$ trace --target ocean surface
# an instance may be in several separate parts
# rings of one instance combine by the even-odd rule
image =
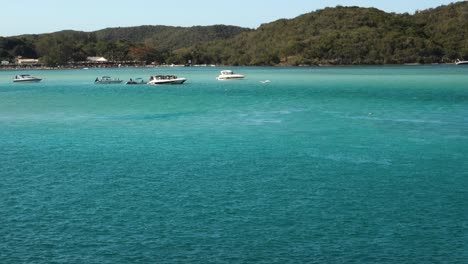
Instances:
[[[468,263],[468,66],[402,66],[400,67],[230,68],[247,76],[243,81],[216,81],[216,77],[223,68],[184,68],[0,71],[0,263]],[[106,75],[123,79],[151,76],[156,74],[174,74],[189,79],[183,86],[158,86],[94,85],[95,77]],[[25,84],[11,83],[12,76],[27,73],[45,78],[41,83]]]

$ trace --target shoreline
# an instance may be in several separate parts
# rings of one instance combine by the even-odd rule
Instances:
[[[189,68],[193,67],[198,68],[204,68],[237,67],[257,67],[280,68],[305,68],[338,67],[385,67],[414,66],[461,66],[454,63],[434,63],[430,64],[410,63],[404,64],[376,64],[368,65],[370,64],[352,65],[336,65],[332,64],[312,65],[300,65],[296,66],[292,65],[274,65],[254,66],[236,65],[238,66],[230,65],[162,65],[128,65],[116,64],[85,66],[63,66],[53,67],[39,66],[7,65],[0,65],[0,71],[9,71],[32,70],[69,70],[82,69],[86,70],[91,69],[108,69],[131,68]]]

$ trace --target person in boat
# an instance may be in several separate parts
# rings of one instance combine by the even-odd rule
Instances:
[[[95,82],[98,82],[99,80],[98,76],[95,80]]]

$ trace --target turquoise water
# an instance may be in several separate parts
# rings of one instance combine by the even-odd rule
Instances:
[[[0,71],[0,263],[468,263],[468,67],[432,66],[425,67],[264,68],[233,68],[248,77],[244,81],[221,82],[214,80],[221,68],[190,68],[33,71],[25,72],[45,78],[43,82],[34,84],[13,84],[10,79],[20,71]],[[178,75],[190,79],[183,86],[155,86],[93,85],[95,77],[106,75],[123,79],[149,76],[157,72]]]

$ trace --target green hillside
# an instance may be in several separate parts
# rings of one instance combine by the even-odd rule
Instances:
[[[389,13],[373,8],[343,7],[327,8],[299,16],[293,19],[283,19],[262,25],[256,30],[224,25],[187,27],[147,26],[120,28],[110,28],[92,32],[63,31],[50,34],[30,35],[0,39],[0,58],[11,60],[16,56],[39,57],[46,65],[58,65],[73,61],[83,60],[88,56],[103,56],[112,60],[134,60],[151,62],[184,64],[188,61],[199,64],[254,65],[318,65],[322,64],[343,65],[423,63],[443,63],[452,62],[458,58],[468,59],[468,2],[465,1],[418,12],[414,15]]]
[[[103,56],[111,60],[123,61],[128,60],[137,60],[150,62],[154,61],[163,62],[172,56],[172,51],[176,49],[185,48],[210,41],[231,38],[239,33],[251,31],[250,29],[233,26],[216,25],[212,26],[179,27],[161,26],[145,26],[121,28],[109,28],[93,32],[84,32],[67,30],[53,33],[36,35],[26,35],[4,38],[0,37],[0,59],[13,61],[15,57],[20,56],[33,58],[40,57],[43,63],[51,66],[66,64],[71,61],[83,61],[89,56]]]
[[[437,63],[452,62],[457,58],[468,57],[468,1],[419,12],[415,15],[387,13],[373,8],[343,7],[328,8],[303,15],[293,19],[284,19],[263,25],[255,31],[246,33],[240,34],[231,39],[212,43],[195,47],[193,53],[200,55],[202,61],[207,58],[211,59],[205,63],[222,63],[238,65],[279,65],[356,64],[392,64],[415,63]]]
[[[110,28],[97,31],[95,33],[98,40],[107,41],[126,40],[132,43],[145,43],[160,50],[176,49],[185,47],[189,47],[201,43],[221,39],[228,39],[240,33],[250,31],[249,29],[233,26],[216,25],[212,26],[177,27],[165,26],[147,26],[120,28]]]
[[[415,16],[415,20],[418,25],[423,28],[425,34],[430,37],[432,41],[443,48],[445,55],[452,59],[456,57],[464,57],[468,59],[468,3],[466,1],[440,8],[426,10],[418,13]]]

